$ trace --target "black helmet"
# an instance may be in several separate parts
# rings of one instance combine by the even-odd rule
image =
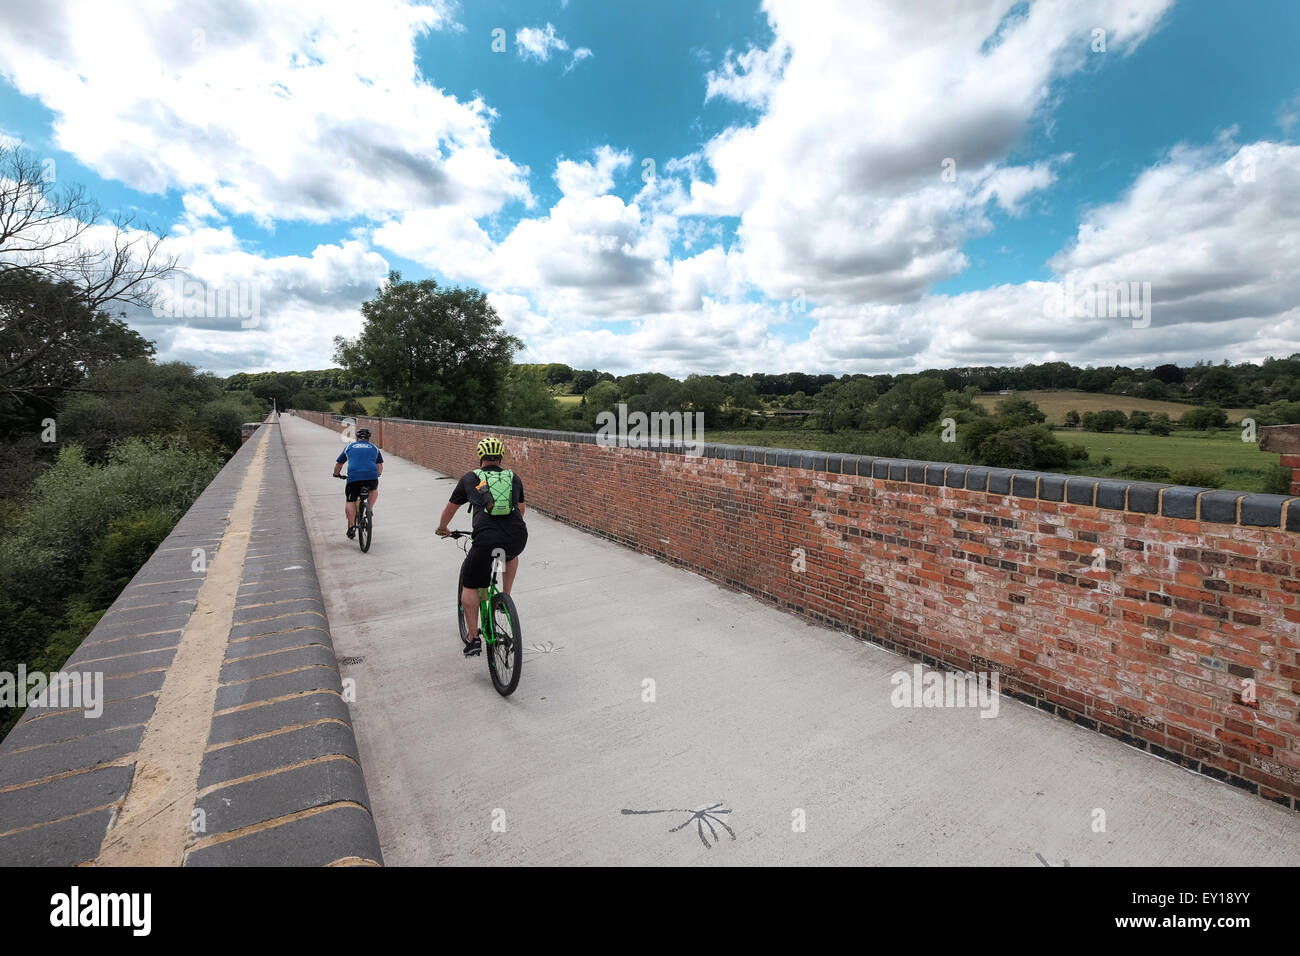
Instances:
[[[371,435],[370,429],[362,428],[356,431],[356,437],[360,440],[364,441],[369,439]]]

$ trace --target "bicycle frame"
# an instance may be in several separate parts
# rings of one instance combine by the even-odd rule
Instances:
[[[492,635],[488,634],[484,623],[492,620],[491,608],[498,591],[497,583],[500,571],[498,567],[498,559],[494,557],[492,570],[488,587],[477,589],[479,593],[479,621],[478,628],[479,634],[488,646],[496,645],[495,625],[492,629]],[[469,540],[471,534],[467,532],[457,532],[456,536]],[[461,544],[458,539],[458,545],[464,553],[468,553],[468,544]]]

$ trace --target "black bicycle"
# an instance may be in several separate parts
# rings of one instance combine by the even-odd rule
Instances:
[[[360,486],[356,507],[356,526],[358,543],[362,552],[368,552],[372,539],[373,513],[368,503],[368,496],[374,489],[375,485],[365,484]],[[340,474],[334,476],[346,481],[348,476]]]
[[[519,617],[511,596],[498,589],[500,570],[494,558],[489,586],[478,590],[480,600],[479,617],[479,633],[486,648],[491,679],[496,690],[503,696],[509,696],[517,688],[521,674],[523,645]],[[456,603],[459,628],[462,641],[468,644],[471,640],[461,599],[463,589],[464,564],[462,564],[456,592]],[[447,536],[454,540],[471,537],[471,532],[453,531]],[[461,544],[462,550],[467,551],[467,544]]]

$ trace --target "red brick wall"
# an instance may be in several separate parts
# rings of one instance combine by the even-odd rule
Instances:
[[[1229,525],[859,476],[623,448],[611,449],[535,434],[505,436],[509,461],[523,476],[530,506],[808,617],[941,666],[999,672],[1003,691],[1057,715],[1300,810],[1300,535],[1276,528]],[[367,419],[383,450],[452,476],[472,469],[477,430]],[[1106,570],[1093,570],[1095,548],[1105,548]],[[299,416],[338,428],[326,415],[299,412]],[[802,549],[807,568],[795,571],[795,549]]]

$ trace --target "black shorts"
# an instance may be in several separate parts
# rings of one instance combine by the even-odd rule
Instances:
[[[345,485],[345,491],[346,501],[351,502],[355,501],[364,495],[368,496],[369,491],[377,488],[378,482],[378,478],[354,481],[348,480]]]
[[[516,531],[505,533],[494,530],[476,533],[466,558],[462,566],[462,587],[475,589],[489,587],[494,555],[497,551],[503,552],[505,561],[513,560],[525,549],[528,535],[526,528],[521,528]]]

